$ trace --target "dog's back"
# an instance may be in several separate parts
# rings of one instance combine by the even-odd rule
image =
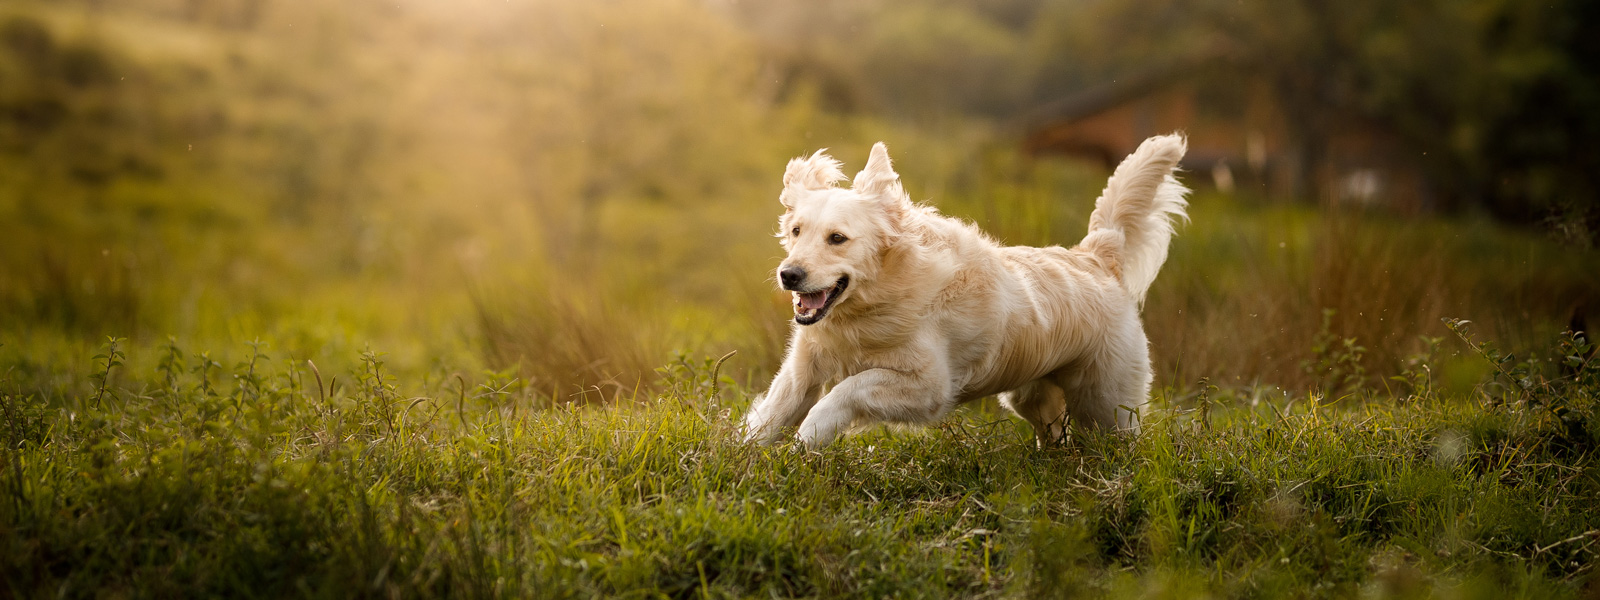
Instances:
[[[1005,277],[1016,282],[1004,303],[1013,307],[1003,319],[1007,330],[992,373],[976,373],[965,389],[967,399],[996,393],[1057,370],[1101,346],[1100,341],[1138,323],[1138,310],[1166,255],[1174,230],[1173,218],[1186,218],[1186,190],[1172,175],[1187,146],[1179,134],[1149,138],[1115,170],[1090,217],[1088,235],[1074,248],[1001,247],[1000,252],[1005,258]]]

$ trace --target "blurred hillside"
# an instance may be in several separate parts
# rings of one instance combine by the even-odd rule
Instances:
[[[1584,141],[1600,136],[1594,8],[1579,2],[1532,6],[1504,1],[1326,4],[1310,0],[1281,4],[890,0],[863,2],[632,0],[358,4],[279,0],[130,0],[122,2],[12,2],[0,10],[0,357],[43,387],[78,385],[65,358],[109,334],[152,345],[171,335],[223,348],[261,337],[281,359],[349,360],[370,344],[410,370],[516,369],[526,385],[556,397],[626,395],[677,350],[717,355],[738,348],[741,377],[771,372],[787,334],[787,298],[769,280],[781,251],[771,238],[778,178],[787,158],[828,146],[854,172],[872,141],[887,140],[912,195],[978,223],[1007,243],[1075,243],[1105,174],[1100,164],[1026,152],[1022,142],[1039,107],[1156,67],[1179,65],[1216,110],[1230,111],[1226,90],[1248,82],[1287,114],[1285,138],[1305,163],[1351,119],[1386,132],[1430,180],[1430,211],[1402,218],[1378,201],[1356,210],[1326,206],[1312,187],[1290,194],[1213,185],[1213,171],[1194,169],[1195,223],[1181,235],[1146,312],[1165,384],[1207,376],[1298,386],[1319,384],[1313,354],[1324,308],[1335,309],[1328,334],[1365,341],[1374,382],[1442,331],[1439,316],[1476,318],[1501,339],[1533,344],[1600,299],[1592,241],[1600,154]]]

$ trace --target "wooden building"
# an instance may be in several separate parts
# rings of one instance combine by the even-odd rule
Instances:
[[[1148,136],[1175,131],[1186,132],[1190,148],[1182,166],[1191,173],[1190,182],[1209,181],[1223,192],[1320,201],[1335,204],[1380,205],[1399,212],[1417,212],[1430,208],[1430,187],[1418,163],[1398,137],[1377,124],[1354,115],[1314,113],[1317,123],[1294,123],[1268,84],[1203,66],[1188,65],[1136,73],[1039,107],[1024,118],[1024,149],[1031,155],[1062,155],[1094,161],[1112,168]]]

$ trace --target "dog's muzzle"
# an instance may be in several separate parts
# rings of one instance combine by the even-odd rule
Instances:
[[[843,276],[831,287],[811,292],[803,292],[795,290],[795,321],[802,325],[810,325],[820,321],[848,286],[849,282],[849,276]]]

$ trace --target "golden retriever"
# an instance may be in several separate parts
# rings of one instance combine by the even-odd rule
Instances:
[[[776,273],[781,286],[794,294],[794,324],[786,359],[767,392],[756,400],[744,418],[747,441],[774,443],[792,426],[808,448],[824,447],[848,429],[877,422],[928,423],[939,419],[963,402],[999,393],[1003,405],[1032,425],[1040,445],[1061,439],[1065,423],[1136,432],[1153,377],[1147,341],[1139,315],[1144,298],[1167,254],[1176,219],[1186,219],[1186,189],[1172,176],[1187,147],[1183,136],[1151,137],[1118,166],[1095,205],[1086,235],[1074,248],[1001,246],[974,226],[910,201],[882,143],[874,145],[867,163],[848,189],[835,184],[845,179],[839,162],[822,152],[790,161],[784,174],[779,237],[788,254]]]

